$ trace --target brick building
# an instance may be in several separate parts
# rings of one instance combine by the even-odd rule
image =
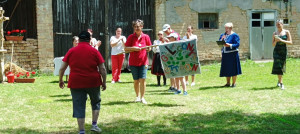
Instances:
[[[155,7],[156,12],[155,16],[156,22],[156,31],[162,29],[163,24],[167,23],[171,25],[172,28],[182,36],[184,36],[188,25],[192,25],[194,28],[194,32],[198,37],[198,54],[201,61],[220,60],[221,56],[220,49],[215,42],[224,31],[224,24],[228,22],[232,22],[234,26],[233,31],[239,34],[241,41],[240,47],[239,47],[241,59],[251,59],[255,60],[266,59],[272,59],[272,53],[273,49],[272,44],[272,35],[275,30],[276,25],[275,22],[278,19],[284,19],[285,24],[284,28],[290,30],[293,41],[293,45],[288,47],[288,57],[300,57],[300,0],[156,0]]]
[[[294,46],[288,46],[288,57],[300,57],[300,0],[206,0],[152,0],[154,1],[145,0],[130,0],[134,6],[133,9],[130,4],[123,5],[124,9],[111,7],[117,4],[111,4],[119,0],[111,0],[108,12],[110,12],[108,19],[106,24],[102,17],[106,15],[103,8],[100,24],[87,24],[82,29],[97,25],[103,27],[99,29],[97,36],[103,41],[102,49],[106,51],[109,44],[104,40],[109,40],[110,36],[114,34],[114,26],[111,25],[112,23],[122,27],[124,29],[128,29],[128,33],[132,33],[131,28],[131,21],[136,18],[147,20],[144,28],[152,37],[153,41],[157,31],[162,30],[162,26],[167,23],[183,37],[189,24],[194,27],[194,32],[198,37],[198,42],[197,44],[199,57],[202,62],[207,61],[219,61],[221,57],[220,49],[215,42],[224,31],[224,24],[231,21],[234,25],[233,31],[239,34],[241,39],[240,50],[240,55],[241,59],[272,59],[272,51],[271,40],[272,34],[275,30],[275,21],[278,19],[284,19],[285,24],[284,28],[291,31]],[[15,51],[14,62],[26,69],[30,70],[38,68],[44,72],[52,72],[53,68],[53,59],[57,50],[57,46],[54,41],[58,36],[57,32],[59,25],[56,25],[57,20],[53,20],[54,16],[61,12],[54,10],[53,5],[57,4],[56,8],[61,4],[69,4],[75,1],[69,3],[63,0],[32,0],[35,2],[36,26],[36,38],[29,38],[25,41],[16,42],[6,41],[4,47],[9,50],[6,57],[9,57],[10,51],[11,43],[15,43]],[[123,20],[116,20],[121,17],[116,16],[123,13],[128,14],[134,14],[138,13],[140,15],[130,16]],[[141,1],[145,4],[145,9],[141,6],[138,12],[130,13],[126,12],[130,9],[135,10]],[[90,0],[103,5],[108,0]],[[59,46],[63,45],[67,45],[71,46],[71,42],[59,44]],[[71,31],[71,36],[67,37],[71,39],[72,35],[79,34]],[[107,25],[112,30],[104,31]],[[120,9],[120,11],[110,11],[113,9]],[[79,0],[79,2],[86,2],[88,1]],[[95,20],[100,20],[97,16]],[[96,8],[99,13],[101,11]],[[74,4],[73,6],[79,6]],[[97,23],[97,21],[92,22]]]

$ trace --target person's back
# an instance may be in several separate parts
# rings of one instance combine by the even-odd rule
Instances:
[[[105,62],[103,58],[99,52],[91,46],[89,44],[92,36],[87,31],[83,31],[78,35],[80,43],[77,46],[70,49],[65,56],[60,70],[59,77],[59,87],[63,89],[65,86],[64,82],[62,79],[64,72],[69,65],[71,71],[68,86],[70,89],[72,97],[73,109],[73,117],[77,119],[78,126],[80,134],[84,134],[85,132],[84,123],[85,125],[85,117],[86,105],[87,97],[89,96],[91,102],[92,112],[92,124],[91,131],[99,132],[103,131],[97,125],[100,109],[100,104],[101,100],[100,95],[100,89],[102,85],[102,91],[106,90],[106,71],[104,63]]]
[[[99,59],[99,54],[102,59],[102,57],[100,54],[97,50],[90,46],[88,42],[80,42],[77,47],[72,48],[67,54],[66,56],[71,70],[70,75],[70,80],[68,86],[68,87],[73,88],[71,87],[78,88],[83,88],[98,87],[101,83],[101,78],[99,74],[97,66],[98,66],[100,62]]]

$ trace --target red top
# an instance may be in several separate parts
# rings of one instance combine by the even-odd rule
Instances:
[[[99,51],[98,51],[91,46],[90,47],[89,42],[80,42],[77,47],[74,47],[69,50],[63,59],[63,61],[69,64],[70,70],[70,74],[69,78],[68,87],[73,89],[76,88],[91,88],[98,87],[102,84],[102,80],[99,72],[98,71],[98,65],[105,62]]]
[[[129,36],[126,43],[125,44],[126,47],[140,47],[151,46],[152,44],[150,38],[147,34],[142,33],[140,38],[139,40],[135,32],[134,34],[129,35]],[[148,65],[147,51],[144,49],[140,51],[138,51],[130,52],[129,61],[129,65],[132,66],[139,66]]]

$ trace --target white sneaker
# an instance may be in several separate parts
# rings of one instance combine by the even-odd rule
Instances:
[[[146,100],[143,98],[142,97],[141,101],[143,104],[147,104]]]
[[[281,89],[284,90],[285,88],[283,84],[281,82]]]
[[[140,97],[136,97],[135,103],[136,102],[141,102],[141,101]]]
[[[91,130],[92,131],[100,133],[102,132],[101,128],[100,128],[96,125],[94,126],[93,124]]]
[[[116,81],[111,81],[112,84],[116,83],[114,82]]]
[[[195,82],[193,82],[192,81],[191,86],[195,86]]]
[[[277,86],[278,87],[282,86],[281,85],[278,81]]]

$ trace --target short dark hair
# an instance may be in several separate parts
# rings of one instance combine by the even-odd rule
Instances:
[[[89,42],[91,40],[91,36],[89,32],[85,31],[83,31],[77,36],[79,37],[79,41],[82,42]]]
[[[122,31],[122,28],[120,27],[118,27],[114,30],[118,31],[116,30],[121,29]]]
[[[133,21],[132,20],[132,25],[133,29],[134,27],[137,23],[140,23],[143,27],[144,23],[143,20],[137,19]]]

